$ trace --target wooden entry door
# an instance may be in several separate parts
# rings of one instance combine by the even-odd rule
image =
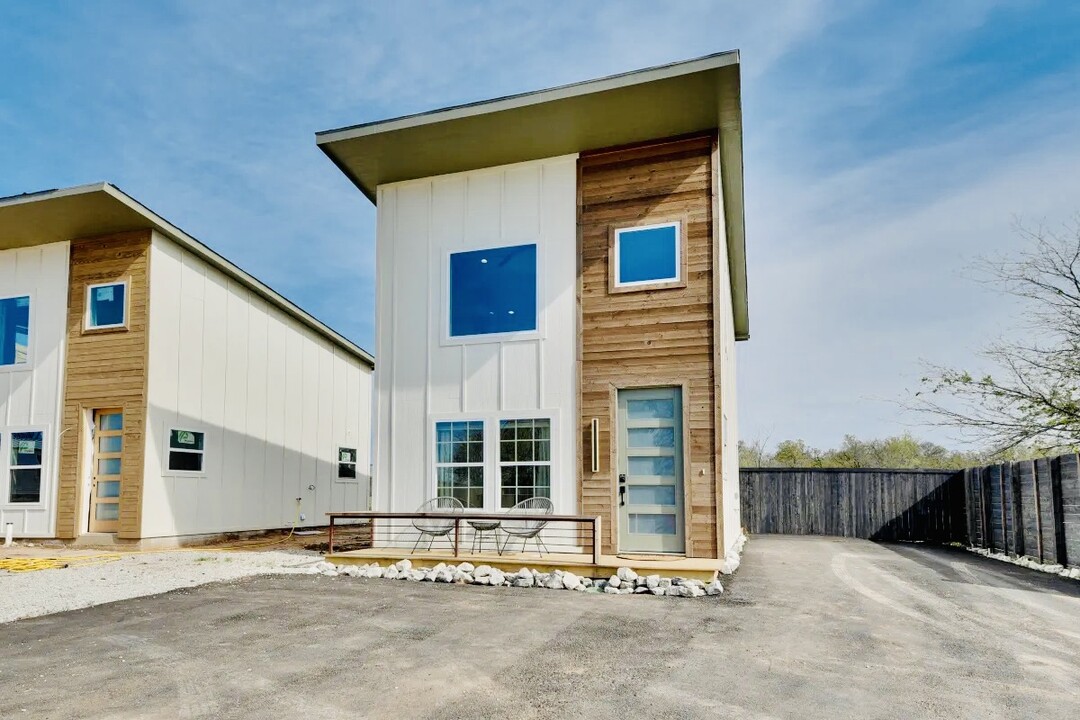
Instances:
[[[619,521],[618,544],[620,552],[642,552],[685,553],[682,408],[681,387],[618,390],[618,489]]]
[[[90,532],[115,533],[119,528],[119,503],[121,487],[123,439],[123,414],[121,409],[101,409],[94,411],[92,436],[93,448],[93,459],[88,528]]]

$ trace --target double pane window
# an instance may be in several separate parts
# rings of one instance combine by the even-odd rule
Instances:
[[[19,296],[0,299],[0,366],[20,365],[28,362],[30,323],[30,296]]]
[[[354,448],[347,448],[339,447],[338,454],[338,479],[356,479],[356,462],[357,450]]]
[[[171,471],[200,473],[203,471],[205,447],[205,437],[203,432],[181,429],[171,429],[169,443],[168,468]]]
[[[482,508],[484,504],[484,423],[480,421],[447,421],[436,423],[436,482],[438,495],[456,497],[466,508]]]
[[[535,497],[551,498],[551,419],[514,419],[500,421],[499,455],[500,503],[501,508],[509,508],[522,501]]]
[[[43,446],[43,433],[40,431],[12,432],[11,437],[9,464],[10,471],[9,482],[9,503],[36,503],[41,501],[41,489]]]

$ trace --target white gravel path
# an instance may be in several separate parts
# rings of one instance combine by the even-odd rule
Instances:
[[[275,551],[192,552],[191,551],[128,555],[106,563],[21,573],[0,572],[0,623],[87,607],[120,600],[162,593],[182,588],[264,574],[306,574],[314,572],[314,565],[322,559],[319,554]]]

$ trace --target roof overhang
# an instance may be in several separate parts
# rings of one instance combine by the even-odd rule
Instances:
[[[374,359],[370,354],[243,270],[149,209],[110,183],[97,183],[75,187],[0,198],[0,250],[19,248],[138,230],[155,230],[206,261],[280,309],[370,366],[374,368]]]
[[[385,184],[714,130],[719,130],[721,176],[736,339],[749,338],[746,280],[743,184],[741,95],[738,50],[561,87],[316,133],[317,144],[370,201],[375,202],[377,186]]]

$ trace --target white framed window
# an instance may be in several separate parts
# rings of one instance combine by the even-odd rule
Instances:
[[[550,418],[530,418],[526,419],[502,419],[499,423],[498,475],[499,479],[499,509],[509,509],[519,502],[535,497],[551,498],[551,463],[552,423]]]
[[[611,283],[613,289],[634,289],[652,286],[672,287],[684,285],[683,223],[678,221],[664,223],[613,229],[609,260],[612,268]]]
[[[16,367],[29,364],[30,358],[31,299],[29,295],[15,295],[17,296],[0,297],[0,367]]]
[[[540,330],[540,315],[538,247],[535,243],[448,252],[446,265],[445,322],[444,342],[492,341],[498,339],[532,337]]]
[[[167,469],[170,474],[185,474],[200,475],[204,474],[205,446],[205,432],[181,428],[170,428],[168,435],[167,460]]]
[[[484,422],[479,420],[452,420],[435,422],[435,474],[437,496],[451,496],[456,498],[467,508],[483,508],[485,491]]]
[[[356,466],[357,450],[354,448],[338,447],[338,469],[337,478],[340,480],[357,480],[357,475]]]
[[[113,329],[126,327],[127,321],[128,295],[128,284],[126,280],[114,282],[88,285],[86,295],[86,305],[84,329],[88,330]]]
[[[3,439],[9,440],[6,447],[7,473],[7,495],[3,501],[12,504],[42,504],[43,483],[44,431],[40,429],[20,429],[7,431],[6,438],[0,437],[0,448],[4,448]]]

